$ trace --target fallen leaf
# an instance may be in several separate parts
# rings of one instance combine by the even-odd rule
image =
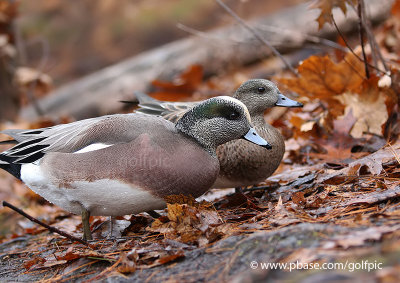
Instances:
[[[383,169],[383,164],[388,162],[392,160],[396,160],[396,156],[400,156],[400,142],[399,142],[391,146],[385,147],[377,151],[362,158],[356,160],[348,164],[348,167],[336,171],[328,170],[324,172],[318,176],[316,182],[321,183],[321,182],[330,183],[332,179],[343,177],[353,178],[358,175],[368,172],[373,175],[377,175],[381,173]]]
[[[119,263],[117,267],[117,271],[124,274],[127,274],[135,272],[137,268],[136,265],[136,263],[128,258],[127,254],[125,252],[121,252],[119,260]]]
[[[372,193],[364,194],[361,196],[351,200],[345,202],[340,206],[347,206],[351,205],[367,203],[367,204],[371,204],[388,200],[388,199],[395,198],[400,196],[400,186],[396,186],[396,187],[389,189],[381,191],[377,191]]]
[[[192,65],[186,70],[171,82],[166,81],[156,80],[152,81],[152,85],[157,88],[157,91],[151,93],[151,96],[159,100],[175,101],[179,101],[185,98],[190,97],[193,93],[198,87],[202,81],[203,77],[203,70],[202,66],[198,65]]]
[[[400,1],[395,1],[391,9],[391,14],[397,17],[400,17]]]
[[[19,8],[19,1],[0,1],[0,23],[6,23],[4,24],[11,23],[12,20],[17,17]]]
[[[345,15],[347,11],[346,5],[347,1],[355,5],[356,4],[356,0],[319,0],[311,6],[313,7],[311,8],[317,8],[321,10],[321,12],[317,19],[317,21],[319,25],[319,29],[321,29],[325,23],[332,24],[332,10],[335,8],[340,8]]]
[[[164,265],[164,264],[172,262],[177,260],[178,259],[185,257],[185,255],[183,251],[182,250],[178,250],[176,253],[172,254],[162,257],[157,260],[156,261],[153,265],[153,266],[158,265]]]
[[[328,56],[311,56],[302,62],[298,68],[299,77],[295,78],[276,78],[277,81],[300,95],[313,99],[317,98],[323,101],[329,105],[329,113],[335,117],[343,114],[344,107],[335,99],[335,96],[347,92],[352,92],[358,90],[364,79],[365,75],[364,64],[357,59],[354,54],[348,53],[342,61],[338,63],[334,63]]]
[[[346,92],[336,98],[346,107],[344,116],[347,116],[350,111],[356,119],[356,121],[351,129],[350,134],[355,138],[361,138],[364,133],[366,132],[378,135],[382,135],[382,125],[388,120],[388,111],[385,103],[386,97],[385,92],[380,89],[377,85],[370,85],[363,89],[362,94],[358,94]]]
[[[189,196],[181,194],[177,195],[169,195],[165,197],[164,198],[165,201],[170,204],[187,204],[191,206],[198,206],[198,204],[196,200],[190,195]]]
[[[16,71],[14,76],[14,80],[17,85],[22,89],[26,91],[33,87],[36,91],[35,90],[35,95],[42,95],[47,94],[50,90],[52,86],[52,79],[48,75],[31,68],[25,67],[19,67]]]
[[[396,226],[391,226],[393,227],[385,226],[371,227],[367,229],[359,231],[356,231],[351,234],[334,237],[334,240],[326,243],[325,244],[326,247],[341,247],[345,249],[350,247],[363,246],[366,241],[371,240],[375,241],[380,240],[383,234],[387,234],[400,229],[400,225]]]
[[[293,193],[291,197],[292,197],[292,201],[296,204],[300,206],[304,206],[306,202],[306,200],[304,196],[304,193],[302,192],[296,192],[294,193]]]
[[[29,269],[34,268],[34,266],[41,265],[47,261],[44,258],[37,256],[32,259],[28,261],[27,261],[23,264],[25,269],[27,270],[31,270]]]

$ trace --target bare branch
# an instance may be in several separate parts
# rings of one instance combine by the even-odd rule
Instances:
[[[333,16],[334,15],[331,15],[332,21],[339,35],[342,39],[347,47],[354,56],[356,56],[357,59],[364,63],[365,63],[365,61],[357,55],[348,43],[346,39],[340,30]],[[366,62],[367,65],[368,63],[368,66],[374,69],[379,72],[384,74],[388,75],[390,74],[386,71],[381,70],[377,67]]]
[[[34,222],[44,227],[50,231],[56,233],[69,239],[73,241],[76,241],[90,247],[89,243],[81,239],[71,235],[58,229],[47,224],[33,217],[22,210],[7,202],[8,201],[3,201],[2,203],[4,207],[8,207],[25,217]]]
[[[372,31],[371,23],[370,22],[366,14],[366,12],[364,0],[359,0],[359,3],[361,3],[362,21],[364,28],[368,38],[368,40],[371,46],[372,53],[373,55],[378,57],[382,64],[386,72],[389,72],[389,68],[386,63],[384,59],[379,46]],[[376,62],[376,67],[378,67],[377,63]]]
[[[306,40],[310,42],[323,45],[340,50],[340,51],[347,52],[349,51],[349,49],[331,40],[326,39],[321,37],[311,35],[297,31],[290,30],[273,26],[261,25],[257,28],[267,31],[279,34],[285,33],[292,36],[300,36]]]
[[[362,52],[363,57],[364,61],[365,73],[367,78],[370,78],[370,76],[367,62],[367,58],[364,47],[364,33],[363,16],[362,9],[363,4],[362,0],[359,0],[358,3],[357,9],[359,20],[358,24],[359,26],[359,31],[360,41]],[[376,62],[375,60],[374,65],[376,65],[377,66]]]
[[[249,25],[243,20],[231,9],[220,0],[214,0],[227,12],[239,23],[251,33],[260,41],[264,44],[272,51],[274,55],[281,59],[281,60],[284,64],[294,75],[298,76],[298,73],[290,64],[277,50],[277,49],[272,46],[269,42],[265,40],[259,32]]]

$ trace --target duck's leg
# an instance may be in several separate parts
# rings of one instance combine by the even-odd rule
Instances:
[[[243,188],[241,187],[235,187],[235,194],[243,194]]]
[[[148,214],[155,219],[159,218],[160,216],[161,218],[161,215],[155,211],[153,210],[149,210],[151,211],[147,211]]]
[[[86,209],[83,207],[82,206],[82,210],[81,214],[82,218],[83,233],[83,238],[85,241],[90,240],[92,240],[92,235],[91,233],[89,220],[90,216],[90,212]]]
[[[116,218],[114,216],[110,216],[110,228],[108,238],[111,239],[113,238],[113,229]]]

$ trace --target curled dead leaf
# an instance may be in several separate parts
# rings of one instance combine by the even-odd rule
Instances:
[[[130,260],[125,252],[121,252],[118,266],[117,267],[117,271],[121,273],[126,274],[132,273],[136,271],[136,265],[135,261]]]
[[[346,5],[347,1],[355,5],[357,1],[355,0],[318,0],[310,7],[315,8],[317,8],[321,10],[319,17],[318,15],[317,21],[319,25],[319,30],[323,27],[325,23],[332,24],[332,10],[335,8],[340,8],[345,15],[347,11]]]
[[[49,89],[52,84],[52,79],[47,75],[34,69],[26,67],[20,67],[16,70],[14,79],[17,84],[22,87],[28,87],[31,83],[36,83],[40,84],[43,88]]]
[[[198,87],[202,81],[203,77],[203,70],[202,66],[198,65],[192,65],[171,82],[166,81],[156,80],[152,81],[152,85],[157,88],[156,92],[151,93],[151,97],[152,96],[159,100],[178,101],[191,96]]]
[[[354,54],[348,53],[343,60],[338,63],[333,62],[328,56],[311,56],[299,65],[298,70],[300,76],[296,78],[277,78],[278,82],[283,84],[293,91],[297,92],[300,96],[305,96],[312,99],[318,98],[322,100],[332,99],[336,95],[342,94],[347,91],[353,91],[359,88],[362,83],[365,76],[364,64],[357,59]]]
[[[169,195],[165,197],[164,198],[167,203],[172,204],[187,204],[191,206],[197,206],[198,204],[194,197],[190,195],[189,196],[181,194],[177,195]]]

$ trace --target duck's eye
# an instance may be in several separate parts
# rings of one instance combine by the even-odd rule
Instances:
[[[259,87],[258,90],[259,93],[264,93],[266,89],[264,88],[266,87]]]
[[[227,118],[230,120],[234,120],[238,118],[239,118],[240,114],[236,112],[231,112],[228,116]]]

